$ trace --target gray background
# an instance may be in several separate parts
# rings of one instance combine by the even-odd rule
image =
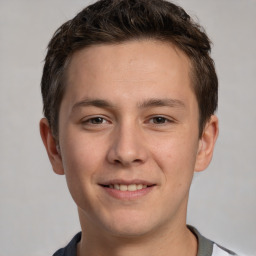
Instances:
[[[42,106],[39,86],[46,46],[53,33],[63,22],[72,17],[90,1],[79,0],[0,0],[0,118],[1,122],[0,133],[0,256],[36,256],[51,255],[57,249],[65,244],[76,232],[80,230],[75,206],[67,190],[64,176],[55,175],[52,171],[39,135],[38,122],[42,115]],[[192,187],[189,207],[188,222],[196,226],[206,236],[228,247],[248,255],[256,255],[256,149],[256,99],[256,0],[175,0],[181,4],[193,18],[197,16],[214,43],[213,52],[220,83],[220,97],[218,114],[220,119],[220,134],[212,164],[206,171],[195,176]]]

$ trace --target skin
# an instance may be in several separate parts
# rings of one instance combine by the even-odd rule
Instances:
[[[190,62],[186,55],[171,44],[148,40],[128,42],[116,45],[99,45],[80,50],[73,55],[67,71],[67,85],[65,94],[61,104],[59,116],[59,150],[56,149],[56,144],[46,119],[42,119],[40,123],[41,135],[54,171],[58,174],[65,174],[70,192],[77,205],[83,234],[82,239],[78,246],[78,255],[118,255],[122,256],[147,255],[186,255],[195,256],[197,252],[197,242],[195,237],[186,226],[186,215],[189,190],[194,172],[204,170],[211,161],[214,146],[218,133],[218,119],[213,115],[208,121],[200,139],[198,126],[199,114],[198,105],[192,87],[190,76]],[[125,182],[139,179],[154,185],[142,195],[130,198],[126,196],[122,198],[113,197],[102,185],[115,178]]]

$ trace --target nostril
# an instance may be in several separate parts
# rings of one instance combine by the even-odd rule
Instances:
[[[117,164],[120,164],[121,162],[121,161],[117,159],[113,161]]]
[[[140,164],[144,163],[144,160],[139,158],[134,159],[131,163],[136,165],[140,165]]]
[[[120,165],[125,165],[138,164],[142,162],[142,160],[138,158],[130,161],[128,160],[119,159],[121,160],[117,159],[116,160],[115,158],[114,163],[119,165],[122,164]]]

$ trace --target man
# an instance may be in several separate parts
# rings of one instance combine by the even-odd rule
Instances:
[[[218,83],[213,61],[210,56],[210,41],[199,25],[194,23],[182,8],[163,0],[102,0],[84,9],[73,19],[62,25],[56,32],[49,44],[42,79],[42,91],[45,117],[40,122],[41,135],[54,171],[58,174],[65,174],[70,192],[78,208],[82,232],[76,235],[66,247],[57,251],[54,255],[105,256],[147,255],[214,256],[235,255],[200,235],[196,229],[185,224],[189,191],[194,172],[203,171],[210,163],[218,133],[218,120],[214,113],[217,107],[217,97]]]

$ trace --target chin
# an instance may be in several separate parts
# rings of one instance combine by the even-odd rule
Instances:
[[[159,226],[156,221],[152,220],[153,219],[149,217],[151,216],[146,216],[145,213],[141,215],[140,214],[134,215],[136,214],[129,214],[127,211],[124,215],[112,217],[110,221],[106,221],[106,222],[101,224],[105,227],[103,227],[106,231],[114,236],[126,238],[137,237],[141,237],[146,235],[150,233]]]
[[[117,227],[113,227],[113,226],[108,229],[109,233],[116,237],[125,238],[142,237],[148,234],[149,234],[152,229],[152,227],[146,226],[135,226],[134,224],[126,225],[121,224]]]

